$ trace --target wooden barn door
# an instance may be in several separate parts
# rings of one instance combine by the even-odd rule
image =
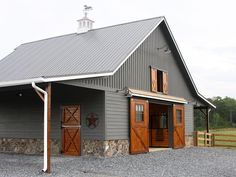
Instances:
[[[80,124],[80,106],[66,106],[64,107],[63,107],[62,126],[62,153],[65,155],[74,155],[78,156],[81,154],[80,149]]]
[[[148,102],[145,100],[131,99],[130,104],[130,153],[133,154],[144,153],[149,151],[149,128],[148,130],[149,122],[149,115]]]
[[[183,148],[185,145],[185,132],[184,115],[184,106],[182,105],[173,105],[173,129],[174,127],[173,134],[173,148]]]

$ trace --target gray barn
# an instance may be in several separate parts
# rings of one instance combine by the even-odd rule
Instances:
[[[48,98],[48,117],[50,114],[49,126],[52,152],[56,154],[83,155],[90,155],[112,156],[122,154],[132,154],[148,152],[150,147],[162,147],[181,148],[192,144],[193,122],[194,107],[208,110],[215,107],[199,93],[194,83],[166,21],[165,17],[159,17],[97,29],[83,30],[79,32],[23,44],[18,47],[10,54],[0,61],[0,151],[7,151],[23,153],[43,153],[44,123],[44,110],[43,95],[31,88],[34,83],[43,89],[47,88]],[[83,18],[80,22],[84,20],[86,25],[88,18]],[[93,22],[88,20],[88,24]]]

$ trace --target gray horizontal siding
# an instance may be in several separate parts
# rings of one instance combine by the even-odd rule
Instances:
[[[104,91],[100,91],[91,89],[62,85],[56,84],[54,90],[54,104],[56,104],[59,111],[60,112],[54,113],[57,114],[61,119],[61,116],[62,106],[73,105],[80,105],[81,113],[81,134],[82,138],[94,139],[103,140],[105,137],[104,128],[105,130],[105,111],[104,102],[105,96]],[[86,120],[87,116],[91,113],[95,113],[94,114],[98,115],[99,121],[99,123],[97,127],[93,129],[88,128],[86,124]]]
[[[57,85],[53,85],[52,90],[52,107],[51,130],[51,137],[54,139],[61,139],[61,126],[62,110],[62,106],[73,105],[81,105],[81,125],[82,123],[81,134],[82,138],[97,139],[103,140],[105,137],[104,129],[105,123],[104,92],[90,89],[85,89],[68,86]],[[4,92],[0,92],[0,137],[19,138],[43,138],[43,104],[32,88],[27,90],[20,90]],[[99,125],[95,129],[91,129],[86,126],[86,118],[89,113],[96,113],[99,118]],[[23,93],[22,98],[17,95],[18,93]]]
[[[194,130],[194,116],[193,105],[191,104],[185,104],[185,134],[188,135],[192,135],[192,134]]]
[[[43,104],[39,98],[30,90],[25,90],[23,91],[1,92],[0,95],[1,98],[0,103],[0,137],[19,138],[43,138]],[[58,136],[54,133],[55,123],[56,121],[52,121],[52,138],[56,138]],[[22,93],[23,95],[22,97],[18,97],[18,93]]]
[[[129,139],[129,100],[123,93],[119,93],[110,91],[105,91],[105,106],[106,126],[106,138],[107,140],[118,139]]]

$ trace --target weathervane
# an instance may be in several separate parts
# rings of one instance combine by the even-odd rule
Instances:
[[[90,6],[84,5],[84,10],[83,10],[85,17],[87,17],[88,11],[93,10],[92,6]]]

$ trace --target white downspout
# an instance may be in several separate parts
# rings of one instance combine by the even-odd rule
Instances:
[[[32,87],[38,91],[44,94],[44,165],[43,172],[46,172],[47,170],[47,149],[48,145],[47,142],[48,144],[47,137],[47,131],[48,127],[47,129],[48,125],[47,123],[48,115],[47,113],[48,109],[47,111],[48,107],[48,93],[42,89],[40,87],[36,86],[35,82],[32,82]]]

